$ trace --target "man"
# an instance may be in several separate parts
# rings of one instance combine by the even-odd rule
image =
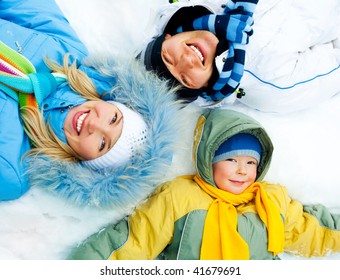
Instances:
[[[331,0],[325,5],[309,4],[304,0],[295,1],[294,5],[289,1],[272,0],[258,3],[251,2],[252,11],[247,5],[243,10],[239,7],[248,2],[228,1],[216,1],[210,3],[198,1],[181,1],[164,6],[159,13],[159,26],[146,48],[141,52],[140,57],[148,70],[154,70],[162,77],[184,86],[179,92],[179,99],[195,100],[200,95],[200,103],[205,105],[221,100],[225,103],[234,103],[238,91],[238,101],[258,110],[270,112],[290,112],[312,107],[340,92],[340,87],[337,81],[340,77],[340,54],[339,31],[337,27],[340,23],[340,2]],[[183,41],[180,35],[184,31],[197,28],[192,26],[193,19],[210,17],[210,27],[217,28],[220,23],[212,19],[223,19],[223,14],[229,19],[223,22],[228,24],[224,27],[226,37],[215,30],[203,30],[211,33],[210,39],[206,39],[203,31],[200,39],[196,36],[188,37]],[[241,36],[243,41],[236,46],[238,57],[230,52],[237,42],[227,37],[234,29],[236,19],[230,23],[232,16],[244,16],[248,19],[238,21],[242,29],[234,33]],[[254,25],[250,24],[254,15]]]

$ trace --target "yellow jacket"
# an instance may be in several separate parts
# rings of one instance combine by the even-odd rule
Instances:
[[[155,193],[130,216],[116,225],[107,227],[99,233],[92,236],[74,251],[69,258],[73,259],[137,259],[141,260],[150,259],[199,259],[201,241],[206,213],[213,199],[207,194],[192,180],[193,176],[181,176],[170,182],[166,183],[159,187]],[[284,222],[285,232],[285,252],[305,257],[316,256],[324,256],[334,252],[340,252],[340,217],[330,214],[323,206],[306,207],[289,197],[286,188],[262,182],[269,198],[277,204]],[[253,200],[251,202],[237,206],[238,216],[238,230],[244,240],[248,243],[251,259],[273,259],[273,254],[267,251],[267,234],[266,227],[258,217]]]
[[[214,199],[207,194],[197,185],[192,176],[182,176],[160,186],[146,202],[137,208],[134,214],[114,225],[110,225],[87,239],[70,254],[69,259],[199,259],[204,225],[207,210]],[[333,252],[340,252],[340,216],[332,215],[322,206],[305,207],[289,197],[285,187],[262,182],[269,198],[278,206],[285,227],[285,251],[300,256],[308,257],[313,256],[324,256]],[[257,136],[262,146],[261,158],[258,168],[257,180],[261,182],[269,166],[273,149],[270,138],[260,124],[246,115],[230,110],[215,110],[206,111],[200,118],[197,124],[194,137],[193,157],[196,164],[196,170],[200,177],[210,184],[214,185],[212,166],[211,160],[216,150],[222,142],[237,133],[247,132]],[[255,204],[251,201],[236,207],[238,212],[238,231],[248,245],[250,253],[250,259],[274,259],[272,253],[267,251],[267,232],[266,227],[257,214]]]

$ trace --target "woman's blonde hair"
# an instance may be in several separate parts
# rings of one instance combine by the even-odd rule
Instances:
[[[26,155],[36,155],[41,153],[58,160],[71,161],[75,162],[78,161],[83,160],[71,147],[60,140],[55,134],[49,124],[45,122],[42,112],[38,108],[27,106],[20,108],[20,113],[24,123],[24,129],[31,142],[32,149],[28,151]],[[88,76],[83,72],[77,68],[76,61],[69,65],[69,54],[66,54],[63,61],[63,65],[57,64],[47,58],[46,61],[47,66],[54,72],[60,73],[66,75],[68,83],[72,90],[88,100],[101,100],[99,95],[94,85]]]

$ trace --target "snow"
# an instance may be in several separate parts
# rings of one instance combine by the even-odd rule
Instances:
[[[339,168],[340,151],[339,147],[340,129],[340,95],[336,95],[331,99],[322,103],[315,107],[304,111],[286,114],[277,114],[263,113],[246,107],[240,104],[236,104],[230,108],[244,112],[261,122],[267,130],[273,141],[275,150],[271,167],[265,179],[273,183],[279,183],[287,187],[291,196],[304,203],[320,203],[330,208],[333,213],[340,213],[340,191]],[[78,208],[39,189],[31,189],[24,196],[17,200],[0,202],[0,259],[7,260],[53,260],[65,258],[73,246],[101,228],[105,224],[115,221],[121,217],[114,209],[105,211],[97,209]],[[93,54],[98,53],[132,52],[139,46],[143,45],[143,30],[148,29],[156,6],[167,1],[153,0],[136,1],[132,0],[117,1],[103,0],[92,1],[88,0],[57,0],[68,19]],[[195,108],[188,107],[182,114],[193,121],[183,136],[183,149],[179,149],[180,153],[176,157],[173,170],[174,174],[182,172],[191,172],[193,168],[190,162],[183,166],[184,159],[191,158],[190,146],[192,130],[199,111]],[[300,259],[283,253],[282,259]],[[340,259],[339,253],[322,259]]]

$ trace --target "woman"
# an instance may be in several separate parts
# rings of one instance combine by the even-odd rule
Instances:
[[[120,59],[83,59],[87,54],[86,47],[82,44],[54,1],[39,2],[35,0],[27,1],[1,1],[0,9],[3,43],[20,53],[32,63],[32,71],[27,76],[36,96],[39,109],[26,106],[21,108],[22,122],[16,97],[8,94],[9,90],[5,83],[1,84],[0,99],[2,111],[0,115],[1,127],[1,156],[0,163],[1,177],[0,200],[8,200],[18,198],[31,186],[44,187],[78,204],[102,207],[115,207],[119,210],[134,205],[146,197],[164,176],[166,169],[171,162],[172,154],[172,144],[176,142],[175,130],[179,128],[174,116],[179,106],[173,99],[173,95],[166,85],[153,75],[145,74],[139,64]],[[69,51],[72,55],[72,60],[70,64],[67,55],[62,62],[63,55]],[[47,56],[47,65],[43,62]]]
[[[237,78],[238,83],[225,94],[212,96],[206,95],[215,83],[225,64],[226,59],[231,56],[230,47],[223,47],[222,37],[215,31],[209,30],[203,33],[211,32],[209,41],[203,37],[183,39],[179,37],[178,29],[171,27],[174,23],[176,27],[190,24],[191,19],[188,15],[192,15],[195,19],[209,16],[222,15],[231,11],[230,6],[239,3],[235,0],[206,2],[198,0],[194,1],[184,0],[162,6],[155,20],[157,23],[141,55],[147,69],[158,71],[160,75],[184,86],[184,90],[179,97],[192,100],[201,95],[204,99],[199,98],[199,104],[210,104],[214,101],[222,100],[227,103],[232,103],[236,100],[250,107],[267,112],[290,112],[312,107],[340,92],[338,81],[340,77],[340,46],[339,42],[340,6],[338,1],[329,0],[321,5],[316,2],[311,5],[309,1],[302,0],[296,1],[281,1],[277,0],[259,1],[254,10],[254,23],[251,27],[254,32],[249,39],[249,44],[244,45],[244,71],[239,72],[242,76]],[[197,48],[177,50],[175,54],[169,52],[167,47],[172,39],[172,46],[185,42],[187,47],[197,44],[203,48]],[[197,70],[202,74],[207,73],[202,84],[188,83],[183,82],[183,77],[190,81],[197,75]],[[181,56],[190,57],[196,57],[195,64],[191,65],[193,59],[181,59],[179,64],[182,68],[175,71],[168,67]],[[239,92],[238,99],[231,92],[237,87]],[[176,71],[182,71],[179,80]],[[187,31],[188,36],[195,31]],[[151,64],[151,52],[154,57]],[[215,69],[211,77],[211,68]],[[228,75],[227,83],[232,77]],[[186,17],[180,16],[183,11]],[[204,60],[203,66],[201,62],[202,56]],[[201,42],[211,42],[210,45]],[[211,17],[213,23],[215,18]]]

